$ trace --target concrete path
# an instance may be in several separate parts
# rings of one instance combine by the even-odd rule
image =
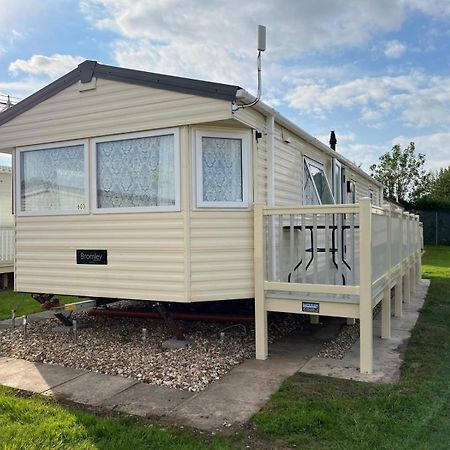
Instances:
[[[315,356],[305,365],[301,368],[300,372],[311,374],[321,375],[354,380],[387,383],[397,382],[400,377],[400,369],[406,344],[416,323],[430,284],[430,280],[421,280],[411,298],[411,302],[403,305],[403,314],[402,318],[392,317],[391,321],[392,339],[381,339],[381,312],[375,317],[373,331],[374,341],[374,372],[370,374],[363,374],[359,372],[360,342],[356,342],[342,360],[320,358]]]
[[[54,318],[54,311],[41,311],[43,312],[34,313],[27,316],[28,323],[32,323],[50,319],[50,318]],[[11,328],[12,324],[11,319],[0,320],[0,330],[3,329]],[[17,327],[22,326],[22,316],[18,316],[15,320],[15,326]]]
[[[343,323],[338,320],[332,320],[320,328],[308,327],[306,331],[292,334],[283,340],[270,346],[270,357],[267,361],[248,360],[239,365],[219,380],[197,394],[147,384],[121,377],[77,370],[49,364],[35,363],[9,358],[0,358],[0,384],[15,388],[66,399],[80,404],[94,406],[140,416],[157,416],[205,430],[221,429],[226,426],[245,423],[269,398],[279,387],[283,380],[299,371],[307,373],[368,381],[394,381],[398,379],[404,344],[417,320],[429,283],[422,280],[411,300],[411,304],[404,306],[404,315],[402,319],[393,318],[392,323],[393,336],[391,340],[379,340],[380,329],[379,318],[374,323],[374,350],[375,374],[362,376],[359,372],[359,342],[355,343],[350,352],[341,360],[319,358],[315,356],[326,341],[334,337]]]

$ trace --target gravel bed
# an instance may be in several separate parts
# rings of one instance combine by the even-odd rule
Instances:
[[[351,346],[358,340],[359,336],[359,320],[356,320],[356,323],[353,325],[347,325],[343,326],[339,333],[336,337],[329,341],[325,343],[321,350],[319,351],[318,356],[323,358],[342,359],[346,353],[350,350]]]
[[[356,320],[354,325],[347,325],[343,326],[338,335],[330,341],[325,343],[322,349],[319,351],[318,356],[323,358],[342,359],[352,346],[359,338],[360,334],[359,320]],[[381,304],[379,303],[373,310],[373,318],[381,312]]]
[[[209,322],[181,322],[187,340],[191,341],[192,345],[182,349],[163,349],[160,344],[173,336],[162,321],[141,319],[94,317],[83,313],[75,316],[78,320],[78,337],[76,343],[72,331],[62,330],[56,318],[30,324],[26,339],[21,326],[14,329],[0,330],[0,356],[20,358],[34,362],[42,362],[136,379],[148,383],[195,392],[205,389],[209,383],[214,382],[244,360],[254,357],[254,326]],[[301,315],[277,314],[270,317],[269,326],[269,335],[272,343],[295,329],[301,328],[305,320]],[[147,328],[147,339],[143,343],[142,336],[142,328]]]

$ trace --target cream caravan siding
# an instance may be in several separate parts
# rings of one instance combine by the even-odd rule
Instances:
[[[250,298],[254,297],[253,280],[253,213],[249,211],[193,211],[190,218],[191,266],[191,297],[193,301],[217,300],[239,298]]]
[[[264,135],[263,138],[258,140],[258,141],[254,147],[255,149],[253,160],[253,177],[255,181],[253,188],[254,189],[253,196],[256,202],[260,202],[265,203],[267,200],[267,139]]]
[[[1,126],[0,131],[0,148],[6,148],[113,134],[162,128],[231,118],[231,103],[226,101],[156,89],[101,79],[97,79],[96,89],[79,92],[79,85],[75,84],[41,103]]]
[[[370,181],[360,176],[351,170],[352,169],[347,168],[347,179],[350,179],[354,181],[356,186],[356,202],[358,202],[360,198],[365,197],[369,197],[369,190],[372,190],[373,194],[373,198],[372,202],[376,205],[381,205],[380,187],[374,183],[370,183]]]
[[[36,217],[17,217],[16,226],[16,289],[20,291],[78,295],[82,296],[172,300],[183,300],[185,291],[184,278],[185,263],[184,258],[184,233],[182,213],[156,213],[154,214],[114,214]],[[76,265],[76,249],[108,249],[108,265],[103,266],[83,265]]]
[[[291,135],[287,135],[285,130],[276,125],[275,130],[275,206],[294,205],[302,204],[303,197],[302,180],[302,145],[300,141],[294,139]]]
[[[233,117],[238,121],[248,126],[249,127],[262,133],[262,137],[258,140],[254,146],[253,165],[254,190],[253,197],[258,202],[267,202],[267,126],[266,117],[252,108],[244,108],[233,112]]]
[[[0,227],[14,227],[14,217],[12,214],[12,173],[0,172]]]
[[[182,212],[153,213],[94,214],[78,215],[30,217],[17,216],[16,221],[16,290],[27,292],[41,292],[84,296],[176,301],[186,301],[189,278],[188,242],[185,238],[188,232],[187,210],[190,204],[188,192],[185,188],[190,183],[188,161],[188,127],[180,127],[181,158],[181,174]],[[108,266],[76,265],[76,249],[106,249],[108,253]]]

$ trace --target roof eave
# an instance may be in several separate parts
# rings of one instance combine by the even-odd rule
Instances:
[[[283,126],[290,131],[298,135],[307,142],[323,151],[328,155],[338,160],[351,168],[360,175],[383,189],[383,184],[372,177],[341,154],[333,150],[288,119],[276,110],[260,100],[253,108],[265,115],[274,116],[276,122]],[[237,90],[236,99],[244,103],[248,103],[254,100],[254,96],[244,89]]]

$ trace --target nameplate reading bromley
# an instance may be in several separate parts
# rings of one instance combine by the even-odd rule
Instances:
[[[107,265],[107,250],[80,250],[76,249],[76,263],[79,264],[102,265]]]

